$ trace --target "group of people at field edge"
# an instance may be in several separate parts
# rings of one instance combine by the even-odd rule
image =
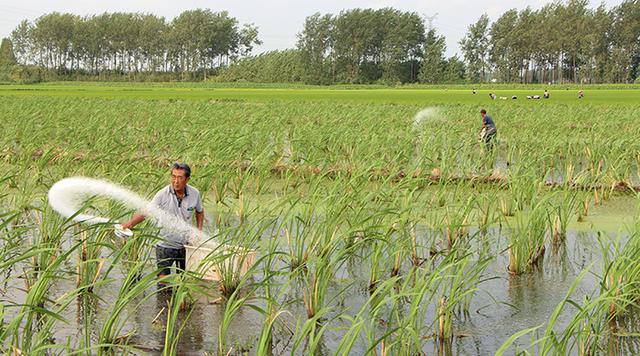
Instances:
[[[546,99],[550,99],[550,94],[548,90],[546,88],[543,93],[542,98]],[[525,97],[528,99],[541,99],[540,95],[529,95]],[[578,98],[580,99],[584,98],[584,91],[579,89],[578,94]],[[494,100],[498,99],[497,95],[493,93],[492,93],[487,94],[489,95],[490,99]],[[507,100],[509,98],[505,97],[502,97],[502,95],[499,99],[503,100]],[[474,88],[472,91],[473,95],[477,93],[477,90]],[[510,99],[517,99],[517,96],[513,95]]]
[[[547,99],[551,98],[550,97],[550,94],[547,89],[545,89],[542,98]],[[525,97],[528,99],[541,99],[540,95],[529,95]],[[489,93],[488,96],[489,94],[490,99],[494,100],[498,99],[497,95],[493,93]],[[510,98],[514,100],[518,98],[515,94]],[[505,97],[502,97],[502,95],[499,99],[503,100],[507,100],[509,98]],[[475,94],[478,92],[474,89],[472,90],[473,94]],[[579,95],[580,99],[583,95],[581,90]]]

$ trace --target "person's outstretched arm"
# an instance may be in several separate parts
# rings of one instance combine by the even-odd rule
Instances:
[[[145,215],[144,215],[140,213],[137,213],[133,215],[133,217],[127,222],[122,224],[122,228],[125,229],[130,229],[145,220]]]
[[[199,211],[201,212],[196,211],[195,216],[196,214],[196,222],[198,230],[202,231],[204,219],[204,210]]]

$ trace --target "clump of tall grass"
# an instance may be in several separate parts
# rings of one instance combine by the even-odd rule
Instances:
[[[460,206],[450,205],[445,207],[443,225],[445,225],[447,246],[450,249],[463,238],[469,234],[468,229],[470,225],[471,215],[476,205],[476,200],[473,196],[461,203],[464,204]]]
[[[435,334],[438,340],[441,345],[452,342],[454,334],[454,316],[469,316],[469,309],[472,298],[480,283],[482,274],[488,265],[491,258],[486,258],[482,260],[473,260],[472,256],[468,255],[457,256],[449,262],[447,261],[441,263],[449,268],[444,278],[442,291],[436,309],[436,315],[437,325],[435,330]]]
[[[495,196],[487,194],[476,195],[476,204],[475,208],[476,214],[476,223],[479,229],[482,233],[486,234],[488,230],[491,225],[498,221],[498,216],[496,216],[496,207]]]
[[[599,238],[602,254],[603,263],[601,281],[601,294],[608,294],[612,297],[609,307],[609,316],[614,317],[623,316],[634,310],[640,300],[640,266],[637,262],[637,257],[640,252],[640,244],[638,241],[638,233],[636,232],[629,237],[625,244],[621,247],[619,239],[611,243],[606,241],[604,237]]]
[[[194,252],[187,264],[187,268],[191,270],[196,277],[216,280],[209,285],[220,290],[223,297],[228,298],[239,288],[243,280],[250,278],[250,272],[256,259],[256,248],[260,238],[271,225],[269,221],[258,221],[251,224],[243,224],[233,227],[226,227],[220,230],[213,236],[201,241],[197,241],[194,249],[209,251],[205,254]]]
[[[80,290],[73,290],[65,294],[56,301],[50,301],[49,292],[51,287],[59,277],[58,274],[61,267],[75,250],[80,246],[76,244],[59,254],[39,270],[37,277],[32,277],[33,279],[25,291],[25,299],[21,306],[19,311],[7,325],[3,327],[3,331],[0,335],[0,343],[3,344],[8,339],[12,349],[28,351],[41,348],[46,349],[51,343],[55,323],[64,320],[61,313],[75,298]],[[8,260],[7,263],[15,264],[19,261],[26,261],[29,257],[44,253],[50,253],[51,247],[35,247],[31,251]]]
[[[551,235],[553,243],[561,243],[565,241],[569,222],[575,214],[578,207],[578,195],[576,192],[568,191],[564,191],[549,199],[550,206],[549,207],[549,221],[551,228]]]
[[[148,292],[157,281],[155,273],[146,274],[141,277],[141,273],[147,261],[143,260],[137,262],[124,278],[107,316],[99,328],[98,339],[100,345],[102,350],[106,351],[110,350],[115,351],[121,347],[125,347],[128,338],[132,333],[126,330],[128,319],[133,317],[136,313],[130,313],[137,310],[152,297],[156,294]]]
[[[470,301],[482,280],[481,276],[486,268],[488,260],[477,260],[472,256],[456,250],[430,268],[416,267],[412,268],[403,276],[392,276],[379,282],[376,288],[372,291],[368,300],[354,317],[342,314],[338,316],[350,325],[337,350],[340,354],[348,354],[352,352],[356,342],[360,337],[368,353],[379,351],[386,354],[418,354],[424,352],[424,345],[431,340],[445,348],[451,346],[451,341],[455,334],[455,320],[468,310]]]
[[[548,204],[544,199],[535,205],[530,212],[520,213],[515,217],[510,233],[508,250],[509,264],[507,270],[512,274],[520,274],[526,272],[536,265],[543,258],[545,251],[545,245],[547,230],[548,214],[547,210]]]
[[[284,232],[288,254],[288,265],[292,272],[300,268],[305,268],[309,259],[311,254],[317,249],[321,241],[320,234],[313,230],[314,216],[315,208],[309,204],[298,204],[297,208],[300,212],[288,220],[288,224],[284,227]]]

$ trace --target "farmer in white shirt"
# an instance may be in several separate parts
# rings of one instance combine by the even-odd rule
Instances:
[[[171,183],[156,193],[152,201],[153,205],[180,219],[191,225],[194,212],[198,230],[202,231],[204,216],[204,212],[199,191],[195,188],[187,184],[190,178],[191,170],[187,164],[181,163],[174,163],[171,170]],[[188,241],[189,236],[183,232],[177,232],[162,226],[159,234],[162,239],[156,246],[157,265],[159,270],[158,276],[163,277],[169,274],[171,265],[175,263],[178,271],[185,270],[185,245]],[[121,225],[123,229],[130,229],[146,219],[144,214],[136,213],[131,220]]]

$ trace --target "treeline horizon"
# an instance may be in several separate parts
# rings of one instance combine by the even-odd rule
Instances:
[[[75,74],[94,76],[103,73],[127,75],[134,73],[178,73],[187,80],[198,74],[206,79],[207,73],[251,52],[254,45],[260,44],[257,28],[251,24],[240,24],[236,18],[230,16],[227,11],[213,12],[208,9],[186,10],[169,22],[163,17],[150,14],[114,12],[88,16],[54,12],[39,17],[33,22],[23,20],[10,36],[14,57],[17,64],[28,66],[33,70],[41,68],[61,76]]]
[[[261,44],[258,29],[252,24],[241,24],[225,11],[216,12],[206,9],[186,10],[170,21],[151,14],[129,13],[108,13],[83,17],[55,12],[41,16],[32,22],[25,20],[13,31],[9,40],[3,40],[0,50],[0,80],[31,82],[46,80],[137,80],[142,81],[197,80],[299,83],[328,85],[332,84],[481,83],[634,83],[640,74],[640,0],[627,0],[609,9],[603,5],[589,9],[587,0],[570,0],[546,5],[539,9],[508,10],[494,20],[485,14],[467,28],[466,34],[459,43],[462,56],[445,57],[445,37],[426,25],[423,17],[414,12],[390,8],[344,10],[337,14],[314,14],[306,18],[295,48],[249,55],[254,45]]]

